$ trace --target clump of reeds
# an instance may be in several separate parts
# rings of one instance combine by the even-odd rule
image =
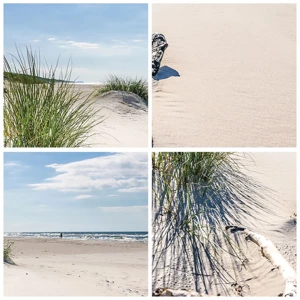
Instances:
[[[3,250],[3,256],[4,262],[11,263],[12,263],[12,255],[13,257],[12,253],[13,249],[12,250],[13,244],[12,242],[4,241]]]
[[[269,191],[244,172],[245,155],[241,158],[238,154],[226,152],[161,152],[152,154],[153,186],[153,229],[154,233],[153,252],[159,257],[165,257],[161,254],[168,249],[172,255],[181,251],[181,255],[167,258],[171,261],[175,260],[175,265],[183,262],[193,265],[193,273],[202,273],[204,263],[209,265],[212,272],[219,272],[224,280],[233,277],[222,266],[222,254],[229,253],[235,262],[235,266],[246,258],[237,240],[233,240],[224,229],[227,224],[239,224],[244,225],[249,216],[253,216],[254,222],[261,221],[261,212],[266,210],[266,204],[269,199],[267,196]],[[203,282],[207,280],[204,276]]]
[[[42,65],[42,61],[39,53],[34,52],[27,47],[25,55],[17,48],[17,55],[9,58],[4,57],[4,68],[5,76],[4,85],[5,89],[4,98],[4,147],[70,147],[89,146],[84,143],[91,135],[92,128],[103,121],[103,117],[96,119],[95,117],[99,110],[92,107],[94,102],[91,95],[83,97],[82,92],[74,89],[74,85],[70,80],[72,71],[68,63],[65,73],[60,72],[58,80],[56,79],[58,60],[55,66]]]
[[[110,91],[119,91],[130,92],[135,94],[145,101],[145,104],[148,104],[148,86],[146,81],[142,79],[136,79],[124,78],[114,75],[110,75],[106,81],[104,85],[98,92],[99,95]]]

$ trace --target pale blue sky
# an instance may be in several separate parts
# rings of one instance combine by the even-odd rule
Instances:
[[[4,153],[4,232],[59,231],[147,231],[148,200],[148,165],[147,153],[75,153],[61,152],[25,153],[18,152],[14,153]]]
[[[148,9],[147,4],[4,4],[4,54],[9,58],[8,54],[16,54],[15,44],[23,51],[26,46],[39,51],[49,64],[53,65],[60,55],[60,66],[64,69],[70,56],[72,58],[73,66],[72,79],[88,82],[103,82],[110,74],[147,79],[148,59],[147,51],[148,23]]]

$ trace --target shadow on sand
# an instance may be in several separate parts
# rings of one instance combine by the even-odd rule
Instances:
[[[171,68],[167,66],[164,66],[160,68],[158,72],[153,78],[155,80],[161,80],[166,79],[170,77],[180,77],[180,74],[176,70]]]
[[[192,184],[186,189],[178,188],[172,179],[162,178],[158,172],[153,171],[153,235],[153,252],[152,261],[153,288],[171,286],[180,290],[184,281],[189,277],[189,287],[197,291],[201,291],[205,294],[214,289],[216,295],[221,292],[227,294],[232,282],[236,281],[234,270],[238,269],[240,264],[247,259],[238,248],[245,244],[245,240],[239,236],[230,237],[224,232],[225,224],[241,224],[249,213],[255,216],[256,221],[266,222],[261,217],[261,211],[266,211],[266,203],[272,198],[272,191],[241,172],[234,174],[225,175],[221,174],[215,179],[219,184],[208,186],[196,184]],[[216,191],[214,186],[221,187]],[[170,198],[168,191],[172,190]],[[213,280],[215,287],[211,287]],[[229,255],[226,260],[225,253]],[[231,268],[227,267],[232,264]]]

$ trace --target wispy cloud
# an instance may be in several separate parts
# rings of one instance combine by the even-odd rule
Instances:
[[[4,163],[4,167],[18,167],[22,166],[20,163],[12,161]]]
[[[96,49],[100,47],[100,45],[96,43],[82,42],[78,42],[71,40],[64,40],[53,38],[48,38],[48,42],[49,41],[53,42],[59,45],[59,47],[64,48],[70,47],[74,47],[84,49]]]
[[[119,195],[115,194],[112,194],[108,195],[108,197],[117,197]]]
[[[147,186],[142,186],[140,187],[136,187],[121,189],[118,190],[118,192],[129,193],[146,192],[147,190]]]
[[[64,164],[51,164],[44,167],[54,169],[57,175],[46,179],[42,182],[28,185],[35,190],[55,190],[63,192],[80,192],[107,189],[116,189],[122,192],[142,192],[147,191],[148,182],[147,177],[148,174],[147,153],[119,153],[116,154],[105,156]]]
[[[121,206],[116,206],[114,207],[98,207],[98,209],[104,212],[115,212],[115,213],[119,212],[134,213],[143,212],[147,211],[148,207],[149,206],[125,206],[127,207]]]
[[[78,195],[80,196],[76,196],[75,199],[79,200],[82,199],[86,199],[93,198],[93,195]]]
[[[75,43],[71,43],[71,46],[77,47],[85,49],[95,49],[99,48],[99,45],[95,43],[78,42],[77,42],[73,42]]]

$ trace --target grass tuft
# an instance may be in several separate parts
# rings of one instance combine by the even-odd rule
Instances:
[[[192,267],[190,271],[196,274],[205,274],[213,272],[220,274],[220,286],[229,282],[237,280],[235,274],[229,273],[223,266],[223,256],[229,254],[231,258],[234,272],[238,269],[241,264],[247,259],[240,246],[243,241],[238,239],[234,240],[225,230],[226,225],[249,225],[249,216],[253,216],[253,222],[265,222],[262,213],[266,211],[266,204],[269,200],[270,191],[245,173],[243,163],[249,159],[243,155],[242,159],[238,154],[226,152],[160,152],[152,154],[153,186],[152,190],[153,196],[153,252],[154,256],[153,273],[157,277],[161,276],[159,262],[162,261],[163,265],[173,262],[173,267],[180,265]],[[167,269],[165,277],[167,285],[178,280],[178,274]],[[209,286],[208,278],[203,275],[196,279],[195,285],[201,284]],[[168,261],[164,261],[167,256],[169,252]],[[204,265],[208,266],[204,273]]]
[[[118,76],[114,75],[110,75],[108,79],[106,81],[104,86],[99,90],[98,91],[98,95],[100,95],[106,92],[113,91],[118,91],[131,92],[137,95],[142,99],[144,100],[146,105],[148,105],[148,86],[146,81],[142,79],[138,79],[122,78]]]
[[[12,255],[13,257],[12,253],[13,249],[12,250],[13,244],[12,242],[4,241],[3,250],[3,254],[4,262],[8,263],[12,263],[13,262],[12,259]]]
[[[96,116],[100,109],[96,110],[93,106],[93,95],[83,96],[82,92],[75,90],[74,85],[70,81],[72,71],[69,63],[65,72],[60,71],[59,80],[55,79],[58,67],[58,59],[55,66],[42,65],[42,61],[39,53],[34,52],[27,47],[24,55],[17,47],[17,56],[10,55],[10,59],[4,56],[4,71],[5,77],[4,86],[5,90],[4,97],[4,147],[75,147],[86,146],[86,140],[92,135],[90,130],[103,121],[103,117],[96,119]]]

